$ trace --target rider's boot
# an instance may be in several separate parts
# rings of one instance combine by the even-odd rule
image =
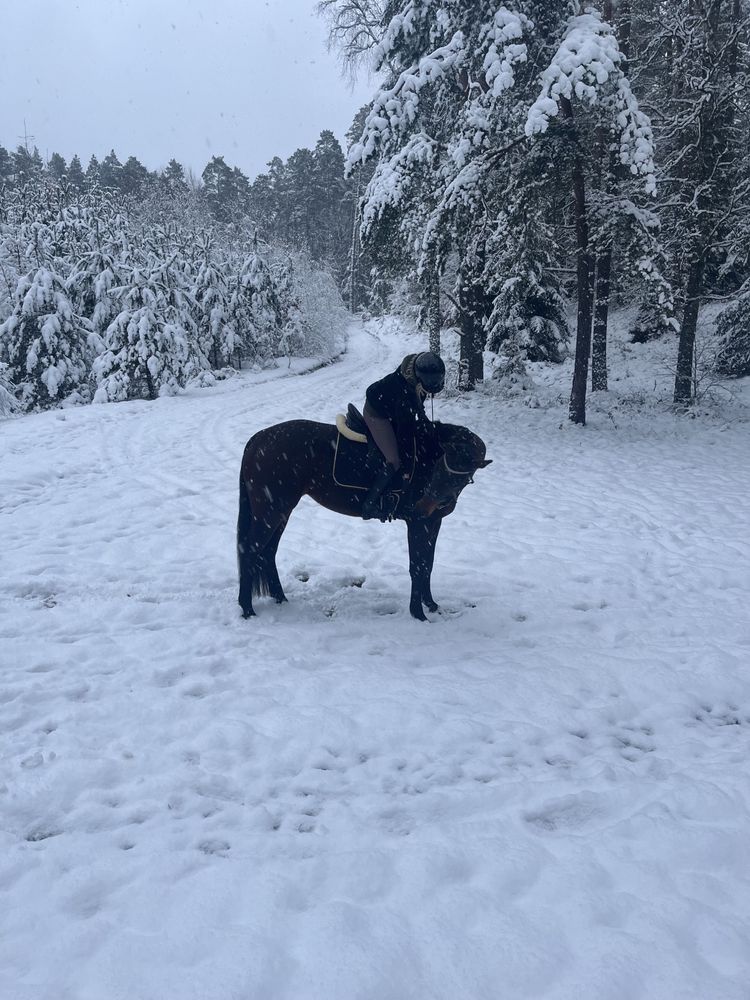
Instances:
[[[363,520],[366,520],[378,517],[385,520],[380,508],[379,503],[380,498],[387,487],[391,482],[398,470],[389,464],[386,464],[379,473],[369,489],[362,506],[361,516]]]

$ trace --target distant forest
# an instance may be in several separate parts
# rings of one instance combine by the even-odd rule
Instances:
[[[437,352],[443,327],[452,326],[460,336],[460,388],[470,390],[484,377],[484,351],[500,355],[498,370],[522,372],[532,362],[557,363],[574,353],[570,418],[585,423],[586,389],[607,390],[609,313],[612,303],[635,305],[631,339],[672,338],[675,352],[674,403],[683,408],[694,402],[703,364],[724,377],[750,375],[750,16],[744,0],[604,0],[584,8],[574,0],[525,0],[515,7],[484,0],[460,0],[448,7],[435,0],[321,0],[332,41],[350,72],[366,61],[378,71],[382,88],[351,124],[344,151],[332,132],[324,131],[313,149],[301,149],[253,179],[215,155],[196,178],[175,161],[153,173],[133,157],[66,161],[56,152],[45,163],[36,148],[0,149],[0,406],[30,409],[71,401],[122,399],[175,390],[188,379],[296,353],[331,351],[349,311],[409,311]],[[709,358],[700,348],[700,307],[711,299],[726,303]]]

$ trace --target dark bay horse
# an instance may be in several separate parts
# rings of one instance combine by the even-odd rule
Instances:
[[[279,603],[287,601],[277,571],[275,558],[279,542],[291,513],[304,494],[336,513],[359,517],[368,486],[359,488],[343,485],[334,478],[333,466],[339,443],[339,432],[335,426],[306,420],[290,420],[259,431],[246,443],[240,472],[237,541],[239,576],[239,601],[244,617],[254,616],[253,596],[270,595]],[[407,523],[411,584],[410,615],[426,621],[423,605],[432,613],[438,610],[430,585],[436,541],[444,518],[453,511],[462,489],[473,480],[474,471],[489,464],[484,442],[464,426],[436,423],[434,440],[418,447],[413,473],[392,515]],[[348,442],[347,446],[364,464],[369,447]]]

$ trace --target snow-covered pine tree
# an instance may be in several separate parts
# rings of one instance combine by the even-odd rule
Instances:
[[[487,323],[487,348],[497,353],[503,352],[506,345],[513,344],[513,352],[522,351],[525,359],[532,362],[544,361],[557,363],[562,361],[569,336],[565,301],[558,282],[554,277],[551,260],[548,252],[541,242],[535,244],[525,242],[519,246],[511,242],[504,244],[493,265],[493,281],[489,288],[493,298],[493,311]]]
[[[736,303],[721,313],[717,325],[717,333],[719,340],[719,347],[716,360],[716,370],[718,374],[734,378],[750,376],[750,292],[745,292]]]
[[[308,340],[308,331],[299,301],[295,266],[292,256],[288,255],[277,267],[275,275],[275,283],[279,304],[279,308],[282,325],[278,348],[280,354],[288,357],[291,365],[291,357],[302,355]]]
[[[224,269],[216,259],[216,253],[210,236],[205,234],[199,242],[200,256],[192,286],[191,296],[195,304],[195,318],[197,337],[202,350],[214,369],[227,365],[237,352],[240,342],[232,317],[228,279]]]
[[[253,251],[242,258],[235,276],[230,285],[229,316],[232,327],[238,332],[241,346],[238,352],[239,367],[243,357],[255,364],[262,364],[276,355],[281,333],[282,318],[279,301],[270,268],[260,252],[256,239]]]
[[[181,292],[175,289],[175,276],[169,273],[170,264],[151,257],[135,264],[127,277],[126,283],[116,289],[120,311],[104,333],[103,352],[95,359],[92,369],[98,385],[93,402],[119,401],[136,398],[154,399],[161,394],[174,392],[183,384],[189,371],[190,342],[181,307]]]
[[[172,157],[160,177],[167,189],[173,194],[185,194],[188,189],[183,166]]]
[[[102,188],[115,190],[122,190],[123,176],[123,167],[113,148],[103,160],[100,166],[98,174],[98,182]]]
[[[348,319],[348,315],[341,294],[333,277],[327,270],[318,266],[305,254],[298,253],[290,256],[284,268],[284,273],[277,276],[276,283],[283,322],[282,334],[276,353],[295,354],[306,356],[333,356],[340,348]]]
[[[64,281],[47,263],[19,278],[15,293],[13,312],[0,327],[0,338],[5,341],[11,376],[17,386],[21,405],[25,409],[48,408],[66,401],[85,402],[87,367],[87,334],[83,320],[74,314]]]
[[[8,417],[18,409],[18,402],[16,396],[16,388],[10,377],[10,372],[9,365],[4,362],[0,361],[0,419]]]
[[[310,236],[311,242],[310,249],[312,258],[326,265],[332,272],[339,282],[343,282],[346,271],[350,213],[347,202],[348,183],[344,177],[344,155],[339,142],[330,130],[323,130],[312,153],[313,167],[309,183],[311,191],[311,209],[313,226]]]
[[[72,188],[78,191],[82,190],[84,186],[85,177],[79,156],[74,154],[67,169],[67,179]]]
[[[85,173],[85,185],[90,188],[99,184],[100,174],[100,164],[96,156],[92,155],[87,166]]]

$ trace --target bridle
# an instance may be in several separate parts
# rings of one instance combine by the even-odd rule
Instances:
[[[445,452],[443,454],[443,461],[446,471],[450,474],[468,477],[468,484],[473,483],[473,476],[476,469],[469,472],[461,470],[456,470],[450,467]]]

